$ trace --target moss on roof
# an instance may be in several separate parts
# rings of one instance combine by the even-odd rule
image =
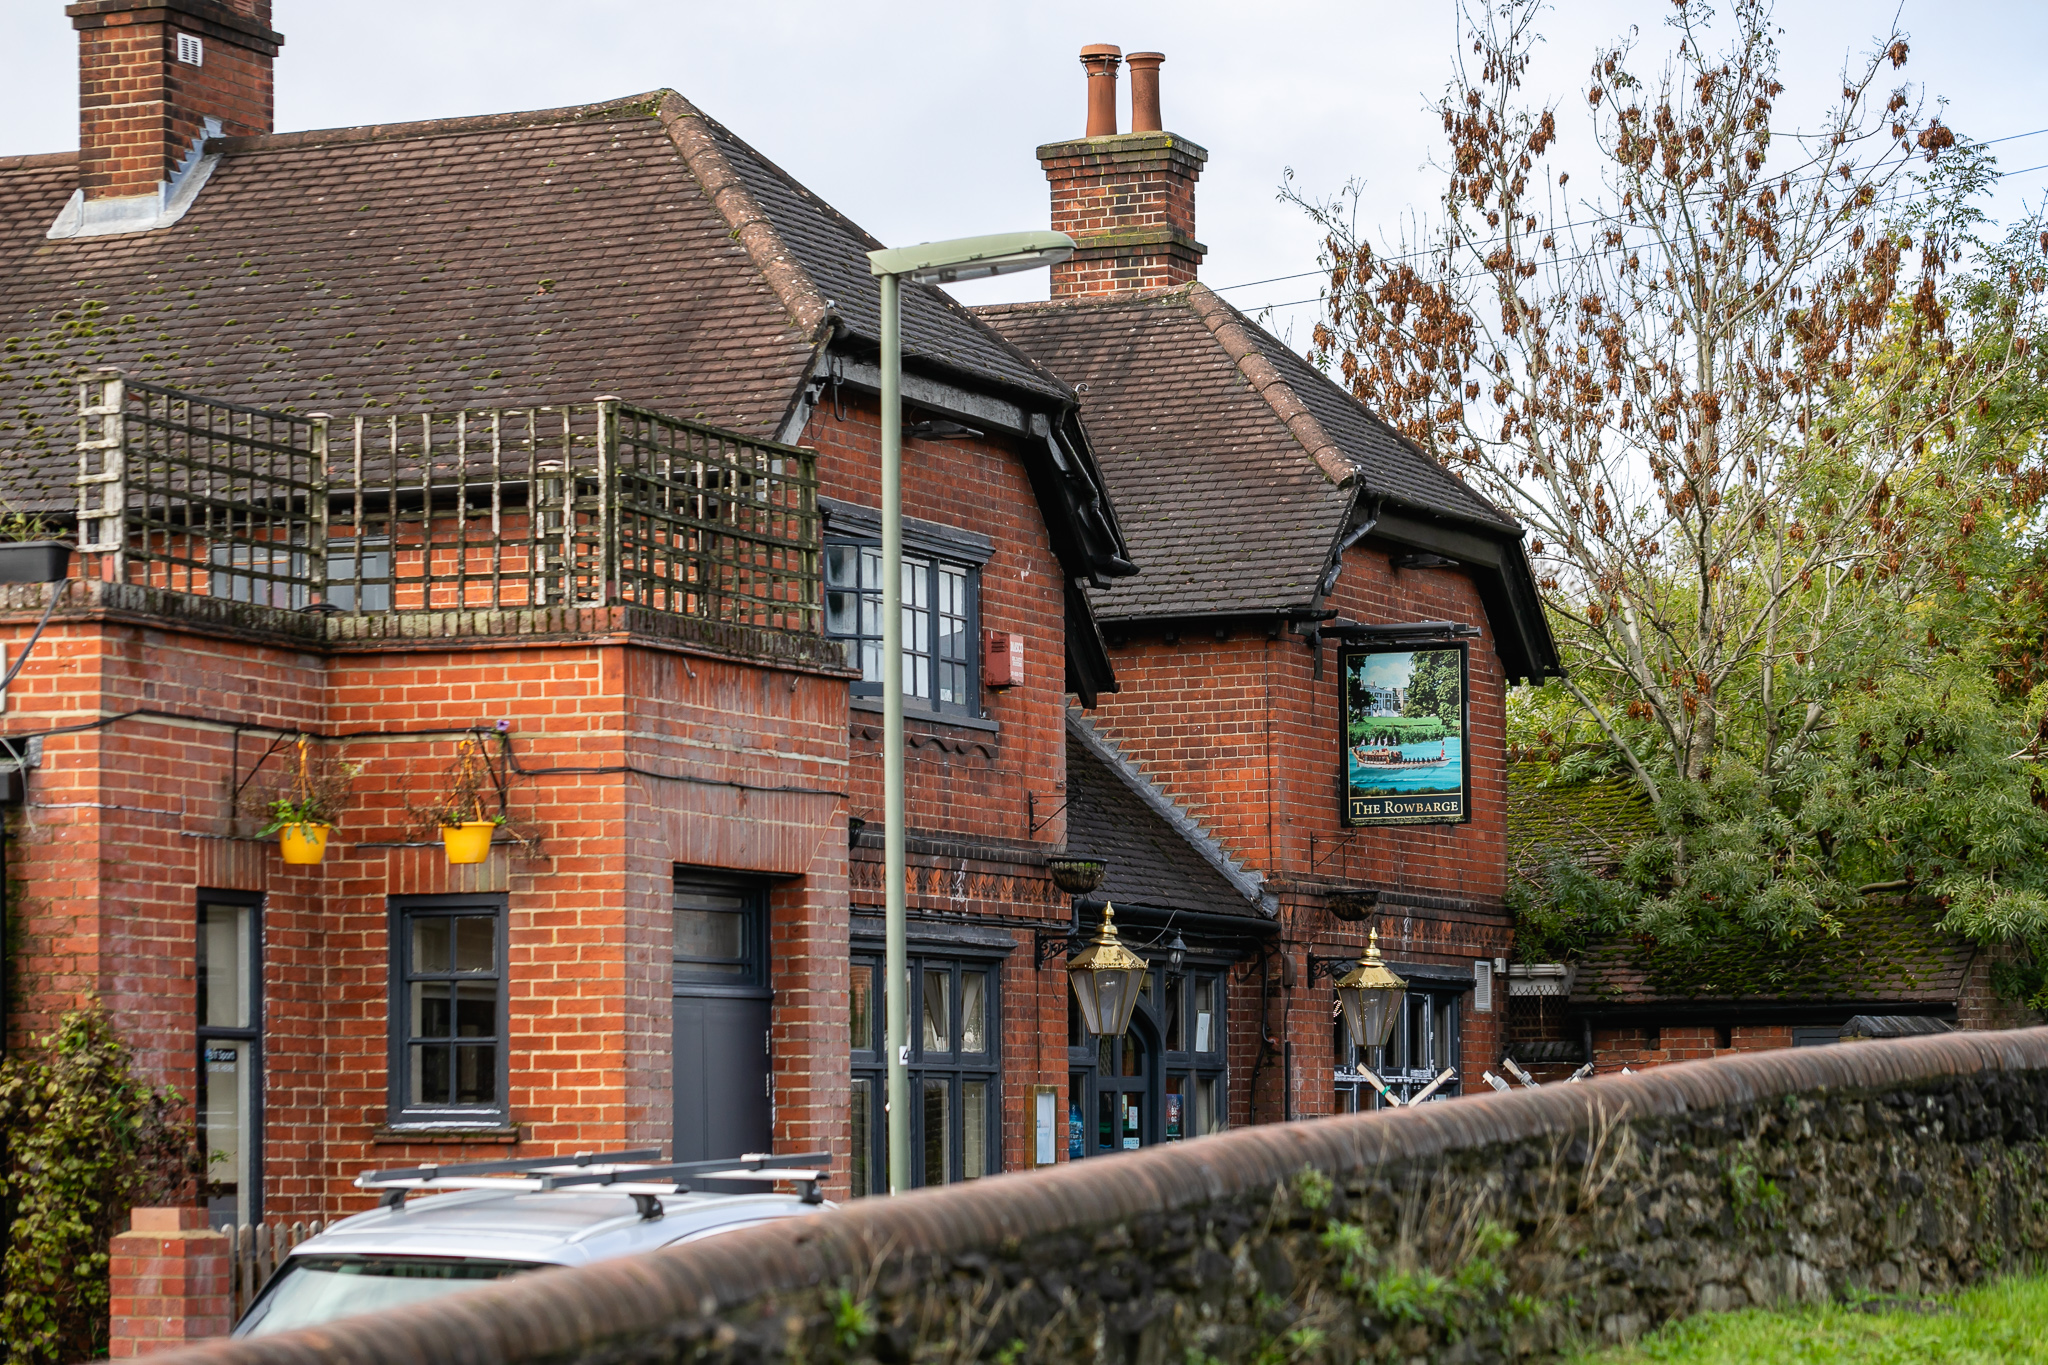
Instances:
[[[1550,786],[1551,764],[1538,760],[1508,764],[1507,832],[1511,867],[1525,878],[1539,873],[1546,862],[1563,853],[1599,869],[1611,868],[1632,845],[1658,832],[1654,813],[1643,791],[1629,779],[1609,779]]]
[[[1974,951],[1969,943],[1936,930],[1943,909],[1925,898],[1871,900],[1849,917],[1840,935],[1819,935],[1782,947],[1767,938],[1740,937],[1673,946],[1636,938],[1617,938],[1594,944],[1582,960],[1571,997],[1576,1007],[1599,1007],[1675,1000],[1796,1003],[1907,1002],[1952,1003],[1959,997]]]

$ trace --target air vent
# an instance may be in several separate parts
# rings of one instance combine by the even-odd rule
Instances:
[[[180,33],[176,34],[176,58],[178,62],[194,66],[203,66],[204,49],[201,38],[193,34]]]

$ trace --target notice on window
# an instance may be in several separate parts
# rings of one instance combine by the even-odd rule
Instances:
[[[1034,1166],[1047,1166],[1055,1163],[1056,1122],[1058,1097],[1054,1087],[1037,1087],[1034,1093]]]
[[[1357,646],[1340,649],[1338,669],[1342,723],[1343,823],[1350,826],[1464,822],[1470,817],[1470,769],[1464,742],[1468,728],[1466,649],[1456,644],[1425,648]]]

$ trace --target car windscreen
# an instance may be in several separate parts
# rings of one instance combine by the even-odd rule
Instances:
[[[343,1256],[291,1256],[234,1330],[235,1337],[266,1335],[324,1323],[342,1317],[382,1311],[467,1290],[504,1277],[550,1267],[536,1263],[468,1258],[355,1255]]]

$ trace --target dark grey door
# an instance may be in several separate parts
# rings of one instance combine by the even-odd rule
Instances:
[[[674,1122],[674,1159],[684,1161],[729,1157],[770,1150],[772,1118],[768,1046],[771,1001],[766,990],[740,995],[678,993],[674,1000],[675,1113]]]
[[[769,1036],[772,995],[767,982],[765,893],[759,884],[679,873],[674,887],[673,1052],[673,1159],[681,1161],[723,1158],[771,1150],[773,1102]]]

